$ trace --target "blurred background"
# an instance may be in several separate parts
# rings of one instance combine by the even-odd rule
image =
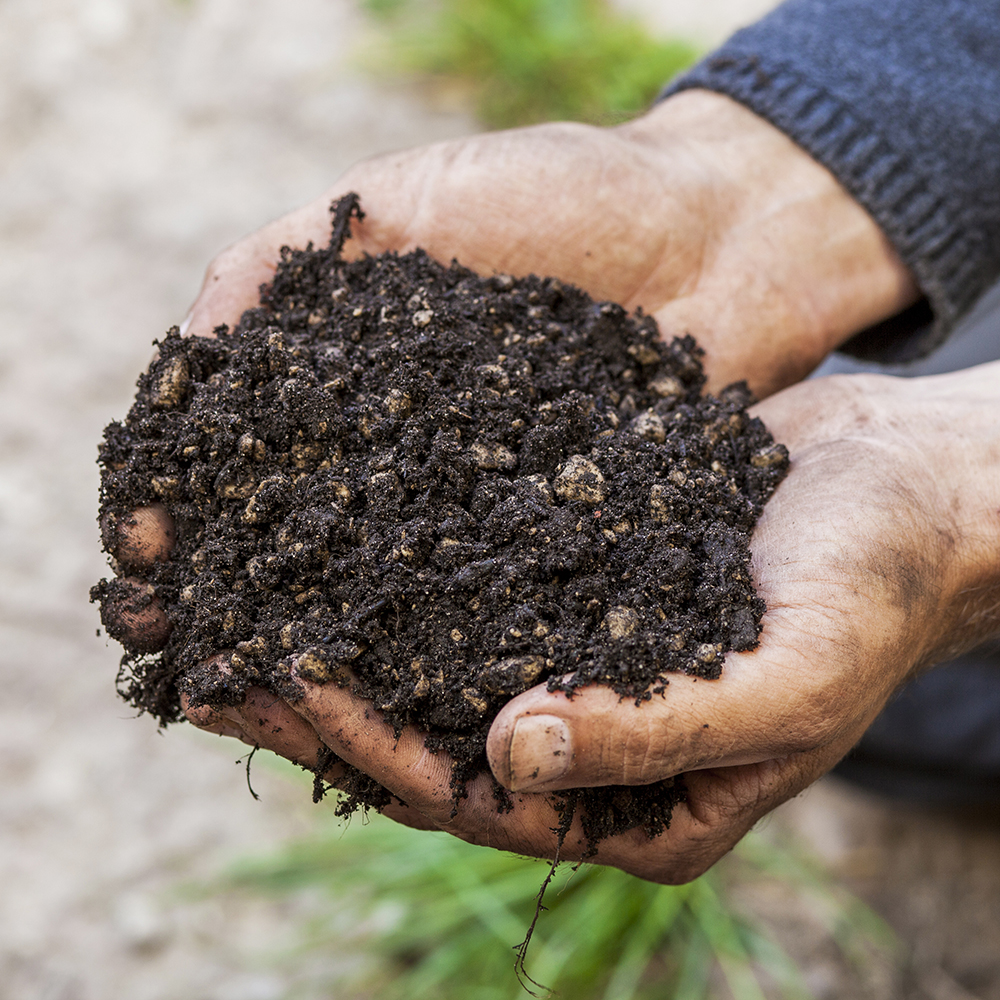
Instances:
[[[621,6],[536,0],[367,0],[0,0],[0,732],[0,1000],[278,1000],[436,994],[481,1000],[519,995],[509,965],[545,867],[452,846],[436,834],[419,840],[378,821],[343,832],[329,822],[330,804],[312,807],[303,777],[258,756],[252,778],[259,802],[249,795],[238,745],[178,726],[163,735],[149,718],[134,719],[113,693],[119,650],[102,637],[86,591],[106,571],[96,530],[96,444],[107,421],[124,414],[154,338],[184,317],[209,259],[231,241],[323,190],[348,164],[374,153],[553,115],[610,123],[643,106],[666,78],[771,6],[770,0],[634,0]],[[537,975],[570,998],[804,996],[885,1000],[1000,999],[1000,836],[996,819],[888,803],[830,778],[775,813],[744,851],[693,891],[655,890],[617,875],[581,875],[552,900],[535,942]],[[564,978],[559,965],[586,967],[573,942],[590,948],[589,985]],[[638,53],[627,80],[619,73],[622,52]]]

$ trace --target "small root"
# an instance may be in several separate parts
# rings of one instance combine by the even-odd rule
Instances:
[[[536,906],[533,918],[522,942],[515,946],[516,956],[514,967],[515,974],[520,985],[531,996],[537,998],[550,997],[554,995],[554,990],[535,980],[526,972],[525,963],[529,946],[536,926],[544,907],[543,902],[545,893],[555,874],[560,862],[561,851],[575,815],[578,798],[578,791],[571,791],[566,793],[562,804],[558,807],[560,818],[559,824],[552,830],[557,836],[557,846],[547,874],[536,897]],[[545,992],[536,993],[532,986]]]
[[[255,801],[259,801],[260,797],[252,787],[250,774],[251,768],[251,761],[260,748],[259,744],[254,746],[250,752],[245,757],[245,767],[247,787],[252,797]],[[244,758],[242,757],[237,759],[236,764],[240,763]]]

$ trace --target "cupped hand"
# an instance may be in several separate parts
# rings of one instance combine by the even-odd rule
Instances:
[[[670,99],[633,123],[612,130],[562,124],[480,136],[373,159],[354,167],[320,198],[234,245],[213,261],[185,327],[189,334],[207,334],[257,302],[259,285],[270,279],[282,246],[327,241],[331,199],[358,190],[368,217],[355,227],[348,254],[421,246],[442,261],[453,257],[483,273],[547,273],[656,317],[665,336],[693,332],[706,349],[711,388],[745,377],[760,396],[798,380],[848,336],[908,305],[918,290],[872,221],[827,172],[770,125],[720,95],[692,91]],[[303,699],[290,706],[264,692],[252,692],[245,705],[222,714],[199,710],[191,721],[314,766],[323,744],[377,779],[407,804],[387,811],[410,825],[446,829],[469,841],[552,857],[556,816],[546,791],[587,785],[649,782],[684,771],[690,795],[667,833],[651,842],[637,832],[603,841],[596,859],[660,882],[687,879],[707,867],[763,813],[830,767],[852,745],[902,676],[923,656],[921,640],[898,625],[902,613],[874,585],[899,577],[892,553],[913,549],[895,516],[875,518],[866,497],[890,490],[875,446],[841,438],[843,405],[873,419],[857,391],[829,382],[824,390],[791,390],[764,404],[760,413],[794,450],[795,467],[759,526],[755,547],[760,590],[770,607],[761,649],[731,658],[719,683],[674,677],[664,697],[637,709],[596,688],[571,700],[536,689],[511,702],[494,724],[488,749],[496,777],[515,790],[513,811],[499,815],[486,777],[474,783],[454,816],[448,758],[429,754],[415,730],[395,740],[373,709],[340,688],[302,684]],[[126,523],[108,526],[110,548],[134,579],[135,599],[122,616],[123,632],[145,632],[151,649],[163,626],[140,581],[144,567],[169,555],[169,519],[161,508],[148,508]],[[853,530],[883,573],[851,559]],[[576,826],[564,844],[564,857],[578,857],[584,848]],[[867,495],[848,471],[878,473]],[[908,474],[903,455],[893,452],[898,483]],[[546,763],[569,760],[569,771],[557,776]]]
[[[418,730],[408,729],[397,741],[373,707],[334,685],[302,684],[302,699],[290,704],[256,691],[244,706],[228,710],[225,725],[248,741],[301,761],[312,761],[323,744],[376,779],[407,804],[394,817],[417,827],[443,829],[472,842],[548,858],[555,854],[557,818],[548,792],[583,786],[650,783],[683,772],[689,799],[676,809],[670,829],[653,840],[638,831],[601,841],[595,860],[661,883],[695,878],[728,850],[758,818],[832,767],[855,743],[895,689],[915,672],[973,645],[1000,629],[1000,421],[1000,363],[952,375],[913,380],[868,376],[834,377],[791,388],[758,406],[758,413],[792,452],[792,470],[767,506],[753,537],[753,571],[768,608],[758,649],[729,655],[717,682],[673,675],[663,696],[637,706],[600,687],[585,688],[572,699],[539,686],[508,703],[492,725],[487,752],[496,778],[514,792],[511,812],[499,813],[486,776],[470,784],[469,796],[453,807],[448,756],[428,753]],[[587,849],[576,823],[562,848],[563,858],[578,858]]]
[[[918,297],[915,284],[873,221],[828,172],[769,123],[724,96],[693,90],[668,99],[631,123],[611,129],[564,123],[480,135],[370,159],[354,166],[320,197],[241,240],[213,260],[185,327],[187,333],[208,335],[218,323],[234,324],[244,309],[257,304],[259,286],[271,279],[283,245],[326,244],[331,200],[357,190],[367,215],[346,247],[347,255],[421,247],[445,264],[454,258],[479,272],[551,275],[580,286],[594,296],[654,314],[665,336],[693,333],[706,350],[710,389],[745,378],[760,397],[802,378],[839,344],[863,328],[897,312]]]

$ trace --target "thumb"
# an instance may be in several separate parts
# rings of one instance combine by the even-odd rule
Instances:
[[[772,645],[749,653],[731,654],[718,681],[673,674],[663,694],[637,705],[633,699],[622,699],[607,687],[589,686],[570,696],[538,686],[507,703],[492,724],[487,743],[488,760],[497,780],[510,790],[538,792],[589,786],[649,784],[686,771],[751,764],[809,750],[844,737],[842,719],[858,719],[857,711],[842,711],[852,696],[839,672],[807,671],[807,660],[817,663],[813,657]]]
[[[317,201],[294,211],[268,224],[219,253],[207,267],[201,288],[182,326],[182,335],[211,336],[215,327],[224,324],[234,326],[245,310],[258,305],[260,285],[271,281],[278,263],[282,246],[303,247],[311,240],[317,245],[325,245],[329,237],[328,201],[322,204]]]

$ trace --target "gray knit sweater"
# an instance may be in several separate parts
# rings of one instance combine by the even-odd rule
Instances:
[[[897,362],[920,356],[937,346],[982,293],[1000,277],[1000,0],[790,0],[733,38],[670,86],[666,94],[689,88],[703,88],[727,94],[777,126],[832,172],[876,220],[917,279],[927,299],[920,305],[857,336],[842,349],[862,357]]]

